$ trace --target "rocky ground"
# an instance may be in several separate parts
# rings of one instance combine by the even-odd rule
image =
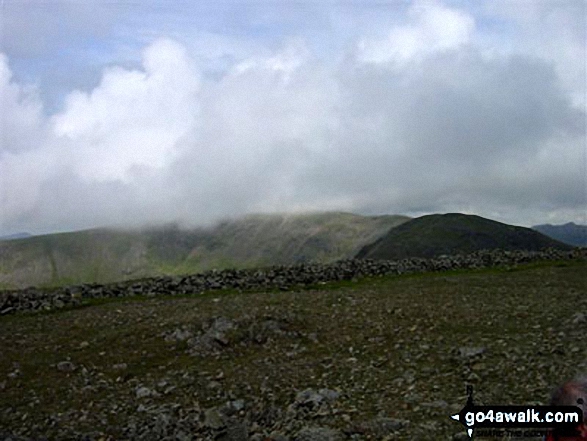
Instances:
[[[587,308],[585,260],[536,263],[515,268],[380,277],[322,285],[320,289],[257,292],[213,291],[200,295],[115,298],[84,300],[88,304],[42,313],[7,314],[0,318],[0,439],[11,439],[278,440],[438,440],[463,439],[462,426],[448,418],[465,404],[467,384],[474,384],[476,404],[543,404],[556,384],[587,370]]]

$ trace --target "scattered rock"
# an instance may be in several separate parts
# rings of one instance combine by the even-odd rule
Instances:
[[[139,399],[150,397],[154,394],[154,392],[148,388],[143,386],[136,388],[136,397]]]
[[[409,422],[405,420],[397,419],[386,417],[378,417],[362,425],[362,427],[365,432],[370,433],[378,439],[381,439],[387,436],[392,434],[397,431],[403,429],[409,425]]]
[[[458,354],[461,358],[468,359],[480,356],[481,355],[486,351],[486,347],[460,347],[458,350]]]
[[[217,430],[226,426],[223,420],[222,415],[217,408],[210,408],[205,411],[204,418],[204,425],[212,429]]]
[[[72,372],[75,370],[75,366],[72,362],[68,361],[62,361],[57,364],[57,369],[62,372]]]
[[[193,336],[192,332],[186,329],[183,329],[177,328],[164,338],[167,341],[184,341],[192,337]]]
[[[572,323],[575,324],[582,324],[587,323],[587,316],[585,313],[577,312],[579,313],[575,313],[572,318]]]
[[[245,423],[236,419],[232,419],[227,422],[226,428],[226,432],[216,439],[223,441],[248,441],[249,438],[248,433],[248,429]]]
[[[304,428],[298,432],[298,436],[294,439],[297,441],[337,441],[342,440],[342,435],[339,431],[328,428],[317,427],[319,428]]]
[[[324,403],[331,403],[335,401],[340,395],[340,393],[336,391],[324,388],[319,390],[317,392],[311,389],[307,389],[298,393],[295,399],[295,404],[302,406],[312,406],[316,407]]]

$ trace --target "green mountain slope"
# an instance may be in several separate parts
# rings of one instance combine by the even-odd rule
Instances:
[[[443,215],[437,214],[419,217],[411,220],[393,229],[376,241],[362,248],[356,257],[366,259],[400,259],[408,257],[432,257],[445,254],[468,253],[483,249],[526,250],[538,250],[550,247],[562,249],[571,249],[572,247],[545,236],[538,232],[528,228],[514,226],[483,218],[478,216],[453,213]]]
[[[372,217],[343,213],[318,213],[294,215],[255,215],[236,220],[223,222],[213,227],[184,230],[173,226],[141,231],[120,231],[101,229],[47,235],[0,242],[0,288],[17,288],[37,285],[54,286],[78,283],[101,283],[166,274],[171,275],[204,271],[209,269],[242,268],[314,261],[325,263],[354,256],[365,244],[373,242],[392,228],[410,219],[403,216],[382,216]]]

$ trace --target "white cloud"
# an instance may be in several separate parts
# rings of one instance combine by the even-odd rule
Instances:
[[[32,86],[24,87],[12,81],[12,73],[9,68],[7,56],[0,53],[0,138],[0,156],[7,152],[20,152],[36,148],[43,136],[42,111],[42,105],[39,99],[36,88]]]
[[[456,49],[469,42],[475,28],[474,18],[465,12],[443,6],[439,2],[415,2],[411,7],[409,13],[409,23],[392,29],[386,38],[378,40],[362,40],[359,44],[359,56],[364,62],[381,63],[392,61],[401,65],[413,60],[418,60],[435,52]]]
[[[143,71],[131,71],[116,67],[109,68],[105,72],[99,86],[90,93],[75,91],[67,97],[64,111],[53,118],[54,130],[57,137],[71,143],[74,167],[78,174],[90,180],[129,179],[128,172],[134,166],[162,167],[173,159],[178,142],[192,127],[198,109],[196,96],[199,86],[199,77],[184,49],[178,44],[168,40],[160,40],[147,48],[143,55]]]

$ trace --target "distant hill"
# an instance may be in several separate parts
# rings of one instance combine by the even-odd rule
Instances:
[[[337,212],[293,215],[254,215],[231,221],[222,222],[213,227],[184,230],[173,226],[141,231],[120,231],[105,229],[97,229],[67,233],[52,234],[0,242],[0,289],[41,285],[52,286],[80,283],[102,283],[160,275],[187,274],[211,269],[244,268],[315,261],[325,263],[354,256],[363,246],[376,240],[392,228],[408,220],[406,216],[365,216]]]
[[[578,225],[572,222],[562,225],[556,225],[546,224],[533,226],[532,229],[552,238],[570,245],[576,246],[587,247],[587,225]]]
[[[432,257],[445,254],[468,253],[481,249],[530,250],[538,250],[549,247],[553,247],[561,249],[571,249],[572,247],[552,239],[532,229],[505,224],[477,216],[454,213],[428,215],[413,219],[394,228],[373,243],[362,248],[356,256],[357,258],[372,259],[400,259],[410,257]]]
[[[0,237],[0,241],[4,241],[11,240],[27,238],[32,236],[30,233],[22,232],[18,233],[17,233],[1,236]]]

